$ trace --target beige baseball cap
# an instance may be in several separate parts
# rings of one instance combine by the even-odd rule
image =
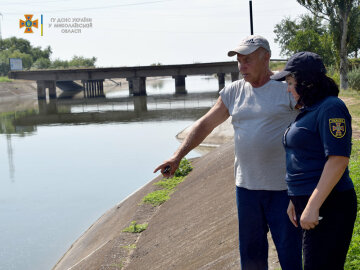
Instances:
[[[238,47],[228,52],[228,56],[233,56],[237,54],[247,55],[253,52],[259,48],[261,47],[265,49],[271,54],[271,52],[269,44],[267,40],[263,37],[259,35],[251,35],[242,40]]]

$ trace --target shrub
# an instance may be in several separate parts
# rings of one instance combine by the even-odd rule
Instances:
[[[333,65],[327,67],[327,76],[333,79],[338,86],[340,85],[340,74],[336,67]]]
[[[360,68],[353,68],[348,74],[348,79],[349,87],[355,90],[360,90]]]
[[[356,68],[360,68],[360,58],[355,58],[351,59],[347,59],[349,60],[349,66],[350,70]]]

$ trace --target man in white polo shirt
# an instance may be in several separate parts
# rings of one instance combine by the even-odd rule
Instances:
[[[239,228],[239,245],[242,270],[263,270],[268,269],[267,261],[268,253],[267,231],[270,229],[278,254],[282,270],[302,270],[301,249],[301,232],[294,227],[289,220],[286,212],[289,200],[286,192],[285,173],[285,154],[282,144],[282,137],[286,127],[296,118],[295,102],[287,90],[287,85],[270,79],[271,72],[269,66],[271,53],[268,41],[260,36],[249,36],[243,40],[238,47],[228,52],[228,56],[236,56],[243,79],[234,82],[222,89],[217,102],[203,117],[196,121],[188,135],[172,157],[156,168],[154,172],[160,170],[164,176],[171,176],[178,167],[181,159],[194,148],[199,145],[214,128],[231,116],[234,129],[235,151],[235,173]]]

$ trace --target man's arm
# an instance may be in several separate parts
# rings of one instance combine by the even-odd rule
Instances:
[[[222,123],[230,116],[228,111],[220,96],[216,103],[204,116],[199,119],[193,124],[191,129],[189,133],[184,140],[180,146],[176,151],[171,158],[165,161],[159,166],[154,170],[154,173],[160,170],[163,175],[167,177],[173,175],[178,167],[181,160],[187,154],[201,143],[212,131],[216,127]],[[168,172],[164,172],[164,170],[167,166],[171,166]]]

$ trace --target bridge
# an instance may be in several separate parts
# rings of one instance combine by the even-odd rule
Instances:
[[[103,82],[105,79],[124,78],[129,82],[129,95],[140,96],[146,95],[146,77],[156,77],[171,76],[175,81],[175,90],[176,94],[186,94],[185,77],[192,75],[210,75],[217,74],[220,90],[225,86],[225,74],[231,74],[232,81],[238,80],[239,76],[238,64],[235,60],[230,62],[220,62],[174,65],[144,66],[128,67],[101,68],[79,69],[49,70],[9,71],[8,77],[12,79],[34,80],[37,81],[37,87],[38,99],[46,99],[46,89],[49,89],[49,99],[56,99],[56,84],[60,82],[80,80],[82,81],[84,93],[88,93],[91,96],[98,96],[104,93]]]

